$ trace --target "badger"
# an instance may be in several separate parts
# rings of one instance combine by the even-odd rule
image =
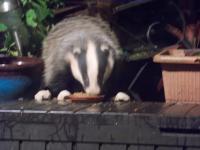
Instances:
[[[109,78],[113,70],[116,60],[121,56],[120,50],[120,46],[117,38],[115,34],[111,29],[108,23],[104,21],[101,17],[97,17],[85,16],[79,15],[81,16],[68,17],[61,21],[52,28],[43,42],[42,58],[44,61],[44,83],[43,87],[35,96],[35,100],[39,102],[45,99],[49,99],[52,97],[57,96],[57,100],[64,100],[66,96],[69,96],[72,92],[76,92],[82,89],[85,93],[97,95],[102,93],[104,85]],[[115,100],[129,100],[130,98],[126,93],[120,92],[115,96]]]

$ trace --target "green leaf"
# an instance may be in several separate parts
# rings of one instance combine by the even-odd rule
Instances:
[[[26,15],[26,21],[27,25],[33,27],[34,29],[37,25],[37,20],[36,22],[37,17],[36,13],[34,9],[29,9],[26,13],[25,17]]]
[[[39,1],[38,3],[34,2],[32,2],[33,7],[37,15],[37,18],[39,22],[41,22],[47,18],[49,16],[51,16],[52,12],[51,11],[47,6],[47,4],[43,1]]]
[[[14,42],[10,44],[8,48],[9,48],[9,50],[15,46],[15,42]]]
[[[6,52],[8,49],[5,47],[4,47],[0,49],[0,52]]]
[[[14,50],[16,51],[13,50],[10,50],[9,53],[11,56],[19,56],[19,55],[18,51]]]
[[[7,30],[7,26],[5,24],[1,23],[0,24],[0,32],[5,32]]]
[[[45,26],[44,25],[40,25],[38,26],[39,30],[38,34],[43,38],[47,35],[47,31]]]
[[[8,31],[5,35],[4,47],[9,48],[10,46],[13,42],[13,40],[11,35]]]
[[[22,5],[25,6],[27,4],[28,0],[21,0]]]
[[[40,5],[43,7],[47,7],[47,2],[43,0],[36,0],[39,4]]]

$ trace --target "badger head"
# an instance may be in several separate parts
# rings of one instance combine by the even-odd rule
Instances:
[[[96,95],[101,93],[103,85],[110,75],[113,69],[114,64],[115,60],[115,51],[106,43],[102,43],[96,42],[92,40],[87,40],[89,41],[85,42],[85,46],[81,45],[82,46],[78,45],[72,47],[66,58],[70,66],[73,77],[80,82],[82,86],[86,93],[90,94],[94,94]]]

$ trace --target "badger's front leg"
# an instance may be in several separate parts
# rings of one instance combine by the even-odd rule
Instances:
[[[40,90],[39,92],[35,94],[34,98],[36,101],[36,102],[40,103],[44,100],[46,99],[50,99],[52,96],[52,92],[51,94],[50,90]],[[57,99],[58,101],[62,101],[66,99],[65,98],[71,94],[68,90],[63,90],[58,94]]]
[[[47,76],[49,80],[44,80],[46,81],[42,86],[41,90],[37,92],[39,93],[36,93],[34,97],[36,101],[37,102],[41,102],[46,99],[51,99],[52,97],[56,97],[57,95],[58,100],[59,100],[63,99],[64,95],[69,94],[70,92],[66,90],[63,90],[67,88],[68,82],[65,77],[68,76],[65,73],[61,72],[57,72],[57,74],[52,77],[48,77],[46,74],[45,76],[47,79]]]
[[[72,95],[70,94],[72,93],[67,90],[63,90],[58,94],[57,99],[59,101],[64,101],[67,96]]]
[[[130,101],[130,96],[127,94],[123,92],[119,92],[115,95],[114,100],[115,102],[122,101]]]
[[[51,90],[41,90],[35,94],[34,98],[36,101],[36,102],[40,103],[45,99],[50,99],[52,95],[50,91]]]

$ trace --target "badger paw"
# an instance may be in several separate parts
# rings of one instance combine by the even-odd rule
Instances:
[[[62,101],[68,96],[72,94],[67,90],[64,90],[62,91],[58,94],[57,99],[58,101]]]
[[[51,92],[48,90],[40,90],[39,92],[35,94],[34,98],[36,101],[37,102],[41,103],[42,101],[42,100],[46,99],[50,99],[51,97]]]
[[[121,101],[129,101],[130,100],[130,96],[127,94],[123,92],[118,92],[114,98],[115,103],[116,102]]]

